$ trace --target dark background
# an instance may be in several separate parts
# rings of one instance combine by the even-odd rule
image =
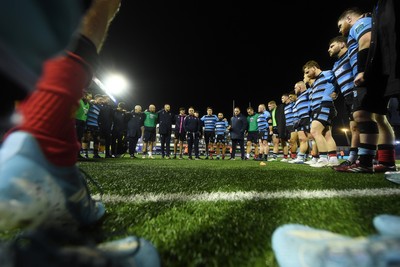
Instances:
[[[208,3],[203,1],[138,1],[126,0],[122,2],[120,11],[112,24],[101,54],[102,67],[98,74],[100,79],[103,72],[114,71],[120,72],[128,78],[131,84],[127,93],[117,98],[117,101],[125,101],[130,109],[136,104],[140,104],[145,109],[150,104],[155,104],[157,109],[161,109],[165,103],[169,103],[173,112],[178,113],[179,108],[193,106],[204,116],[207,106],[213,107],[214,113],[223,112],[228,119],[232,114],[233,105],[239,106],[245,115],[247,107],[274,100],[279,104],[281,95],[292,90],[295,83],[303,78],[302,67],[305,62],[312,59],[317,61],[323,70],[331,68],[334,62],[327,53],[329,40],[338,34],[337,19],[346,8],[357,6],[366,11],[372,11],[374,1],[299,1],[294,3],[259,1],[216,1]],[[339,115],[335,121],[340,139],[345,137],[340,129],[347,125],[347,120],[341,116],[342,105],[340,97],[337,103]]]

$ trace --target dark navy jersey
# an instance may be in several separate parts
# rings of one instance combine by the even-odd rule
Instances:
[[[113,115],[113,121],[112,130],[115,132],[125,131],[127,127],[127,123],[128,117],[126,112],[122,110],[116,109],[115,108]]]
[[[145,117],[144,113],[136,113],[135,112],[127,114],[128,119],[127,126],[127,136],[130,137],[136,137],[140,138],[142,132],[141,127],[144,126],[144,121]]]
[[[184,122],[186,115],[182,115],[178,114],[179,115],[175,115],[175,119],[174,122],[175,126],[175,130],[173,130],[177,133],[185,133],[184,124]]]
[[[185,117],[184,122],[184,128],[186,132],[201,132],[201,120],[197,117],[193,115],[189,115]]]
[[[158,115],[159,130],[159,134],[170,134],[172,130],[172,125],[174,122],[174,116],[171,111],[167,111],[164,109],[157,111]]]

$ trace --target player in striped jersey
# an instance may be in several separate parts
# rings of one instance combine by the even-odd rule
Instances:
[[[373,218],[373,225],[378,233],[367,236],[353,238],[349,236],[336,234],[336,233],[299,224],[284,225],[275,230],[272,235],[272,247],[279,266],[291,267],[305,265],[310,266],[327,266],[331,265],[350,266],[395,266],[400,264],[399,250],[400,246],[399,234],[400,230],[400,216],[385,214],[379,214]],[[374,27],[371,44],[377,49],[371,49],[373,59],[366,67],[365,78],[373,79],[373,86],[381,82],[381,87],[375,87],[383,94],[390,94],[387,90],[393,90],[391,93],[399,93],[400,88],[399,83],[390,85],[391,87],[387,87],[387,82],[393,79],[391,82],[399,81],[399,62],[398,57],[400,50],[399,44],[396,40],[399,36],[399,20],[395,18],[400,14],[399,1],[391,0],[379,0],[375,6]],[[393,172],[387,172],[394,183],[400,181],[391,176]],[[344,17],[350,21],[359,17]],[[371,85],[370,80],[366,84],[369,91]]]
[[[334,74],[331,70],[322,71],[319,65],[316,61],[310,60],[303,67],[304,74],[311,79],[315,78],[315,80],[311,87],[310,102],[312,114],[311,133],[317,145],[320,157],[317,163],[309,166],[316,167],[323,167],[334,163],[337,164],[336,144],[331,133],[331,126],[332,120],[336,115],[336,110],[334,106],[332,95],[337,89],[337,83]]]
[[[215,139],[216,155],[217,153],[216,159],[219,160],[221,156],[222,160],[226,157],[225,156],[227,139],[226,138],[228,130],[227,129],[229,125],[229,124],[223,113],[218,113],[218,119],[215,124],[215,134],[216,134]],[[222,155],[221,153],[222,150]]]
[[[285,104],[285,108],[284,112],[285,112],[286,130],[287,136],[283,137],[288,141],[286,142],[290,142],[290,158],[293,158],[297,156],[298,144],[298,137],[297,133],[294,129],[294,125],[295,115],[293,111],[293,107],[296,100],[297,100],[297,96],[294,92],[289,94],[287,99],[282,99],[283,103]],[[289,151],[286,152],[289,153]]]
[[[266,108],[265,104],[260,104],[258,107],[258,111],[259,115],[257,119],[257,122],[259,134],[259,159],[263,159],[266,161],[268,160],[269,148],[268,139],[269,141],[269,132],[272,131],[272,125],[271,116],[270,112],[266,110]]]
[[[212,159],[212,152],[214,143],[215,133],[215,124],[218,119],[218,118],[214,113],[213,115],[213,110],[211,107],[207,107],[207,114],[201,117],[201,121],[203,122],[204,128],[204,136],[206,155],[205,159]]]
[[[93,158],[100,158],[99,153],[99,144],[100,140],[98,119],[99,117],[101,107],[100,105],[104,98],[100,95],[95,95],[94,100],[90,102],[90,106],[87,114],[86,127],[85,134],[82,143],[82,148],[84,152],[84,157],[89,158],[88,152],[89,146],[90,141],[93,141]]]
[[[356,162],[357,157],[359,140],[359,132],[357,126],[357,124],[354,120],[352,113],[352,107],[354,100],[354,96],[353,92],[354,88],[354,77],[353,75],[349,57],[349,51],[347,47],[347,38],[343,36],[336,36],[330,40],[328,52],[331,57],[336,57],[337,59],[334,64],[332,70],[334,73],[337,80],[338,85],[340,89],[340,93],[343,94],[345,111],[349,119],[349,126],[351,133],[351,144],[349,158],[345,161],[341,163],[339,167],[348,166]]]
[[[304,81],[298,81],[294,86],[295,93],[297,94],[297,99],[293,106],[293,112],[295,115],[294,129],[296,130],[298,136],[299,142],[299,151],[296,158],[288,162],[291,163],[300,164],[304,163],[306,159],[306,155],[309,149],[308,143],[310,130],[310,110],[309,94],[311,90],[307,89],[306,85]]]
[[[393,48],[389,43],[391,41],[395,44],[395,39],[382,42],[378,39],[371,42],[371,38],[372,34],[381,34],[381,32],[372,32],[372,18],[370,13],[364,13],[357,8],[351,8],[344,11],[338,19],[338,24],[339,31],[343,36],[347,36],[347,41],[356,89],[355,99],[353,109],[353,115],[360,132],[360,140],[358,148],[359,157],[356,163],[339,171],[368,173],[379,172],[392,171],[397,169],[395,163],[395,148],[394,144],[395,138],[393,130],[386,117],[388,101],[391,95],[398,94],[398,88],[392,91],[390,87],[396,84],[395,79],[390,83],[388,77],[394,75],[392,68],[396,59],[391,57],[397,53],[389,50]],[[376,63],[368,71],[374,75],[366,76],[370,79],[365,79],[364,73],[371,62]],[[394,35],[397,32],[385,24],[381,26],[387,28],[383,31],[393,31]],[[373,161],[377,153],[379,164],[374,166]],[[376,48],[375,45],[383,45],[387,51],[380,51],[381,47]],[[375,53],[381,57],[375,58],[370,53]],[[384,23],[392,23],[389,20]],[[383,60],[384,64],[378,60]]]

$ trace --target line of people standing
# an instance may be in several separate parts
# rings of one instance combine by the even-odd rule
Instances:
[[[78,154],[78,158],[88,158],[90,142],[93,141],[93,158],[100,158],[99,152],[100,148],[100,144],[104,144],[104,152],[106,158],[116,157],[114,156],[121,154],[125,147],[124,138],[126,134],[126,120],[125,116],[126,112],[124,102],[120,102],[115,108],[111,99],[108,95],[95,95],[93,99],[90,93],[86,92],[80,102],[80,107],[76,115],[76,127],[78,140],[81,144],[81,149]]]
[[[89,158],[90,141],[93,141],[93,158],[99,158],[100,144],[104,143],[104,158],[112,158],[120,156],[128,152],[131,158],[137,158],[138,150],[142,141],[141,158],[154,159],[153,152],[158,132],[159,136],[161,157],[166,159],[175,158],[183,159],[183,154],[188,154],[188,159],[200,159],[200,140],[204,138],[205,148],[205,159],[224,159],[229,142],[233,142],[230,152],[230,159],[235,160],[237,146],[240,150],[241,159],[248,159],[245,154],[245,138],[248,134],[248,122],[246,117],[240,113],[239,107],[235,107],[233,116],[228,121],[223,113],[213,114],[212,107],[207,107],[207,113],[201,117],[194,107],[188,107],[188,115],[184,107],[179,108],[179,113],[175,115],[171,110],[171,106],[167,104],[160,110],[156,112],[156,106],[152,103],[144,112],[141,105],[136,105],[132,111],[127,111],[122,101],[115,108],[110,98],[105,95],[96,95],[93,100],[88,92],[81,100],[81,109],[76,115],[76,128],[79,140],[83,145],[78,157],[83,158]],[[263,157],[267,159],[269,151],[268,139],[270,128],[270,113],[266,109],[265,105],[261,104],[258,108],[258,112],[256,117],[257,131],[255,139]],[[258,139],[263,140],[258,145]],[[171,147],[173,139],[173,152]]]

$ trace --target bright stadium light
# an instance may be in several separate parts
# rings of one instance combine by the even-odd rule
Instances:
[[[116,100],[114,96],[109,92],[108,91],[106,87],[98,78],[94,77],[93,80],[94,83],[102,90],[115,102],[116,102]]]
[[[112,74],[107,76],[101,80],[99,78],[95,77],[93,78],[93,82],[103,91],[115,102],[116,102],[115,96],[121,95],[128,89],[129,85],[128,81],[121,75],[119,74]]]
[[[120,95],[122,94],[128,89],[129,85],[127,80],[123,75],[119,74],[111,74],[104,78],[103,83],[109,93],[113,95]]]

